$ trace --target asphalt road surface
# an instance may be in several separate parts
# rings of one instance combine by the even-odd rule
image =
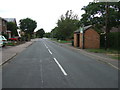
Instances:
[[[21,53],[14,58],[9,62],[3,66],[2,76],[3,82],[3,88],[118,88],[118,70],[106,64],[104,64],[98,61],[84,55],[71,50],[71,49],[66,48],[56,44],[47,39],[40,39],[34,43]]]

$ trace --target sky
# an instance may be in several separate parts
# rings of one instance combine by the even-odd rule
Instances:
[[[91,2],[94,0],[1,0],[0,3],[1,3],[0,8],[0,17],[5,18],[16,18],[17,23],[19,26],[19,20],[21,19],[30,18],[36,21],[37,23],[37,28],[34,30],[37,31],[37,30],[42,28],[46,31],[44,32],[50,32],[53,28],[57,26],[57,24],[56,24],[58,20],[62,14],[64,15],[67,11],[68,10],[72,10],[74,14],[77,14],[80,20],[82,14],[85,12],[81,10],[82,7],[88,5],[90,1]]]

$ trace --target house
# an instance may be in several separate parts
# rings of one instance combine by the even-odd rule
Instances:
[[[1,33],[6,34],[7,32],[7,21],[4,19],[0,17],[0,34],[3,34]]]
[[[74,33],[74,45],[75,47],[84,48],[100,48],[100,35],[93,29],[92,25],[88,25],[90,26],[86,26],[82,28],[80,26],[80,29],[76,30]]]
[[[16,24],[17,25],[16,19],[14,18],[3,18],[8,22],[12,22]]]
[[[16,18],[4,18],[7,22],[11,22],[15,23],[16,27],[17,25]],[[13,33],[9,30],[7,30],[7,33],[9,36],[10,39],[13,35],[10,35]],[[17,30],[17,32],[18,32],[18,31]]]

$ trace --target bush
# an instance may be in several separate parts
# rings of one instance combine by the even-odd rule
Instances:
[[[117,38],[120,36],[120,32],[112,32],[108,34],[109,42],[108,41],[109,47],[109,48],[116,49],[120,49],[119,45],[120,47],[120,45],[119,41],[120,43],[120,39]],[[104,36],[106,35],[101,35],[100,38],[100,45],[102,48],[105,47],[105,41]]]
[[[120,43],[120,39],[117,38],[120,36],[120,32],[111,32],[113,33],[109,33],[109,44],[110,48],[119,49],[120,49],[119,45],[120,47],[120,45],[119,41]]]
[[[103,34],[101,35],[100,36],[100,47],[103,48],[105,47],[105,37],[104,39],[105,35]]]

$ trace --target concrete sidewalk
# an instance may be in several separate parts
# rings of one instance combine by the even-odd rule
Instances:
[[[2,57],[0,61],[0,65],[2,65],[8,61],[21,52],[31,45],[34,44],[32,43],[36,41],[39,39],[32,39],[32,40],[23,44],[19,44],[21,45],[11,47],[4,50],[0,50],[0,56]]]
[[[74,52],[81,53],[86,56],[94,59],[95,60],[102,62],[111,66],[119,70],[120,70],[119,66],[118,63],[119,65],[119,60],[115,59],[111,59],[108,55],[102,53],[98,53],[88,52],[83,49],[76,48],[74,47],[70,44],[65,44],[59,43],[55,41],[51,41],[63,47],[69,48],[70,49],[74,51]]]

